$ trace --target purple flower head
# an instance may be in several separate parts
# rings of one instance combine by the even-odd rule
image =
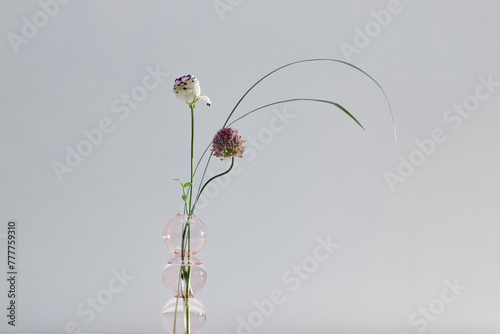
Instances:
[[[242,139],[240,135],[236,129],[228,128],[223,128],[217,132],[213,139],[212,144],[212,151],[214,155],[222,160],[235,157],[239,157],[241,158],[245,150],[245,145],[246,141]]]

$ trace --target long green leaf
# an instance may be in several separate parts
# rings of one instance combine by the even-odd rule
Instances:
[[[325,61],[337,62],[353,68],[362,73],[369,78],[379,87],[383,94],[386,100],[390,110],[391,116],[394,132],[394,139],[397,144],[397,132],[396,127],[395,120],[392,108],[386,93],[379,83],[371,76],[363,70],[356,66],[348,62],[336,59],[326,58],[315,58],[313,59],[309,59],[301,60],[289,63],[277,68],[263,76],[248,89],[238,101],[231,111],[224,124],[223,127],[224,129],[237,108],[250,91],[262,81],[269,76],[278,71],[285,68],[296,64],[308,62]],[[195,169],[194,174],[195,174],[203,158],[208,150],[210,146],[209,144],[198,161]]]
[[[250,87],[243,95],[238,101],[231,111],[229,115],[224,123],[223,128],[225,127],[238,107],[242,101],[254,87],[258,85],[262,81],[274,73],[289,66],[301,63],[310,62],[322,61],[326,61],[337,62],[353,68],[358,71],[362,73],[373,81],[379,88],[382,92],[385,98],[389,108],[394,132],[394,139],[397,144],[397,133],[394,115],[392,108],[386,93],[379,83],[371,76],[363,70],[356,66],[348,62],[336,59],[326,58],[317,58],[315,59],[309,59],[301,60],[289,63],[275,69],[267,74],[261,78]],[[207,152],[211,144],[209,144],[199,159],[196,165],[193,175],[194,176],[203,158]],[[359,124],[363,128],[359,122],[348,112],[341,105],[335,105],[345,112]],[[211,159],[212,155],[210,156],[205,167],[201,182],[203,182],[204,177]],[[323,102],[328,103],[334,104],[334,102],[326,101],[322,100]],[[238,121],[241,117],[237,119]],[[230,123],[233,124],[234,122]]]
[[[283,103],[298,101],[313,101],[317,102],[330,104],[335,106],[341,110],[357,123],[363,130],[365,130],[361,123],[348,111],[344,107],[337,103],[332,101],[323,100],[306,98],[295,98],[297,99],[292,99],[274,102],[260,107],[252,110],[243,115],[235,120],[226,126],[230,126],[239,120],[257,111],[265,108],[271,106]],[[209,144],[205,149],[196,167],[195,174],[197,170],[201,160],[208,150],[211,144]],[[209,164],[210,159],[212,155],[212,153],[208,159],[208,160],[203,173],[201,180],[203,181]],[[196,198],[199,198],[202,189],[200,189],[197,194]]]
[[[293,99],[290,99],[271,103],[252,110],[243,115],[235,120],[226,126],[230,126],[239,120],[255,112],[264,108],[278,104],[297,101],[313,101],[317,102],[330,104],[335,106],[341,110],[356,122],[360,127],[364,129],[364,128],[358,120],[348,111],[342,106],[336,102],[325,100],[306,98],[297,98]]]
[[[356,66],[348,62],[336,59],[326,58],[318,58],[316,59],[308,59],[292,62],[282,66],[270,72],[261,78],[246,91],[236,104],[230,113],[223,126],[225,127],[234,113],[236,109],[249,92],[262,81],[269,76],[278,71],[292,65],[307,62],[324,61],[328,61],[337,62],[348,66],[353,68],[362,73],[369,78],[379,87],[383,94],[388,104],[391,115],[392,122],[394,133],[394,139],[397,144],[397,134],[395,120],[392,108],[386,93],[379,83],[371,76],[363,70]]]

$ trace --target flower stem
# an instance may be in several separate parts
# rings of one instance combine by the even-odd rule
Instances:
[[[229,169],[224,172],[217,175],[213,177],[206,182],[198,193],[193,206],[193,211],[203,191],[208,184],[215,179],[224,175],[230,172],[232,169],[234,165],[234,158],[233,156]]]
[[[193,182],[194,172],[193,168],[194,146],[194,111],[195,105],[196,104],[192,103],[188,106],[190,106],[191,114],[191,144],[190,165],[190,184],[191,182],[189,193],[189,208],[188,213],[189,215],[193,215],[193,209],[191,205],[192,204]]]
[[[185,305],[184,309],[186,321],[186,334],[190,334],[190,305],[189,301],[190,293],[190,283],[191,269],[190,260],[191,254],[190,250],[191,222],[192,216],[188,216],[188,249],[187,253],[188,255],[188,264],[186,281],[185,298]]]
[[[183,222],[182,233],[181,256],[181,264],[179,276],[178,290],[176,298],[177,298],[176,306],[174,316],[174,334],[176,329],[175,326],[177,318],[177,305],[179,298],[182,298],[184,314],[184,322],[185,334],[189,334],[190,332],[189,298],[191,294],[190,280],[191,270],[190,237],[192,216],[188,215],[184,224]]]
[[[209,164],[211,157],[212,159],[213,152],[211,152],[208,158],[207,163],[205,166],[200,182],[202,185],[205,178],[205,177]],[[196,174],[199,164],[201,161],[201,160],[209,148],[211,144],[205,149],[205,150],[196,167],[194,173]],[[200,193],[201,187],[198,191],[196,198],[196,199],[200,196],[201,192]],[[195,200],[195,206],[197,201],[198,200]]]
[[[173,331],[175,334],[179,299],[181,296],[183,300],[184,322],[185,334],[190,334],[190,306],[189,299],[191,290],[190,286],[191,268],[191,239],[191,222],[194,209],[192,205],[193,182],[194,174],[193,164],[194,152],[194,112],[195,104],[194,102],[189,105],[191,112],[191,134],[190,157],[190,175],[189,198],[189,206],[185,202],[184,210],[187,217],[185,224],[182,229],[181,252],[181,266],[179,274],[178,290],[176,298],[177,298],[174,315],[174,326]],[[183,289],[181,282],[184,281],[185,285]]]
[[[187,244],[188,266],[186,271],[186,264],[183,259],[183,264],[180,268],[185,270],[186,275],[185,280],[186,283],[184,295],[184,304],[185,326],[186,334],[190,334],[190,305],[189,301],[190,291],[190,286],[191,266],[189,265],[190,259],[191,254],[190,253],[191,239],[190,241],[191,231],[191,221],[194,209],[194,206],[192,206],[193,182],[194,174],[193,164],[194,152],[194,135],[195,127],[194,114],[195,102],[189,104],[191,112],[191,141],[190,164],[190,180],[189,201],[187,227]],[[187,254],[185,247],[182,251],[183,255]]]

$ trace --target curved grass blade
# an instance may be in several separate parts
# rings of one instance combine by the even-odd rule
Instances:
[[[249,92],[262,81],[269,76],[276,72],[289,66],[301,63],[309,62],[322,61],[328,61],[337,62],[348,66],[353,68],[362,73],[373,81],[379,88],[382,92],[385,98],[390,110],[393,128],[394,130],[394,139],[397,144],[397,134],[395,120],[392,108],[386,93],[379,83],[371,76],[363,70],[356,66],[348,62],[336,59],[326,58],[317,58],[315,59],[308,59],[292,62],[275,69],[267,74],[261,78],[248,89],[239,100],[234,107],[230,113],[223,126],[225,127],[239,105]]]
[[[248,94],[251,90],[267,77],[280,70],[293,65],[301,63],[309,62],[324,61],[328,61],[337,62],[353,68],[362,73],[373,81],[379,88],[382,92],[385,98],[390,110],[391,116],[394,132],[394,139],[397,144],[397,132],[396,127],[395,120],[392,108],[386,93],[379,83],[371,76],[363,70],[356,66],[348,62],[336,59],[328,58],[315,58],[309,59],[301,60],[289,63],[277,68],[263,76],[248,89],[238,101],[231,111],[224,124],[223,127],[224,129],[237,108],[242,101]],[[195,174],[203,158],[208,150],[210,146],[209,144],[200,158],[197,163],[194,174]]]
[[[297,101],[313,101],[317,102],[330,104],[335,106],[341,110],[357,123],[363,130],[365,130],[364,128],[358,120],[348,111],[342,106],[336,102],[325,100],[306,98],[297,98],[293,99],[290,99],[271,103],[252,110],[243,115],[235,120],[226,126],[229,126],[233,124],[239,120],[261,109],[278,104]]]
[[[332,101],[323,100],[306,98],[295,98],[297,99],[292,99],[274,102],[260,107],[252,110],[243,115],[235,120],[226,126],[230,126],[236,122],[249,115],[259,110],[275,105],[283,103],[298,101],[313,101],[317,102],[330,104],[335,106],[341,110],[357,123],[363,130],[365,130],[361,123],[348,111],[344,107],[337,103]],[[200,182],[203,182],[207,170],[209,165],[210,160],[213,154],[211,153],[206,165]],[[199,161],[198,162],[194,172],[195,174],[202,159],[210,147],[210,143],[204,151]],[[197,192],[195,204],[201,193],[202,189]]]
[[[278,71],[285,68],[296,64],[308,62],[327,61],[337,62],[353,68],[362,73],[373,81],[379,88],[382,92],[388,105],[391,117],[394,133],[394,140],[397,145],[397,132],[393,110],[386,93],[380,84],[370,75],[360,68],[348,62],[336,59],[328,58],[315,58],[313,59],[308,59],[292,62],[279,67],[268,73],[262,77],[249,88],[238,101],[231,111],[229,115],[224,123],[223,128],[225,127],[240,104],[253,88],[255,88],[258,84],[269,76]],[[360,123],[346,110],[341,106],[334,103],[334,102],[322,100],[318,100],[326,103],[330,103],[335,105],[349,115],[359,125],[364,129]],[[194,176],[201,162],[210,146],[209,144],[197,162],[193,175]],[[211,154],[206,163],[201,183],[203,181],[204,177],[211,159]],[[252,111],[253,112],[259,110],[259,108]],[[243,116],[244,118],[248,113]],[[242,119],[241,117],[236,120]],[[231,124],[235,122],[234,120]]]
[[[252,113],[261,109],[274,105],[284,103],[296,101],[314,101],[324,103],[331,104],[335,106],[340,109],[356,122],[359,126],[365,130],[359,121],[349,112],[345,108],[339,104],[332,101],[322,100],[317,99],[299,98],[295,98],[297,99],[292,99],[280,101],[268,104],[252,110],[249,112],[238,118],[225,126],[231,126],[231,125]],[[204,156],[207,152],[210,147],[210,143],[205,149],[202,154],[198,162],[194,171],[194,174],[196,174],[198,168]],[[204,176],[206,172],[207,168],[205,168],[203,175]],[[210,161],[210,156],[209,159]]]

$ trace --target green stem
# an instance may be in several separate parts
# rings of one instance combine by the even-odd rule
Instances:
[[[179,276],[177,300],[174,315],[174,326],[173,330],[175,334],[178,307],[179,295],[182,295],[184,307],[185,323],[185,333],[190,334],[190,321],[189,310],[190,306],[189,302],[191,269],[190,264],[190,250],[191,246],[190,233],[191,232],[190,225],[194,208],[192,205],[193,181],[194,175],[193,163],[194,153],[194,113],[195,103],[189,104],[191,115],[191,135],[190,158],[190,175],[189,198],[189,207],[186,202],[184,208],[185,215],[187,212],[187,220],[182,232],[181,247],[181,266]],[[185,289],[182,289],[181,282],[185,281]],[[188,256],[187,263],[185,257],[186,253]],[[186,271],[186,263],[188,267]]]
[[[185,306],[184,308],[186,320],[186,334],[190,334],[190,302],[189,304],[190,288],[191,269],[190,260],[191,255],[190,248],[191,244],[190,242],[191,222],[192,216],[189,216],[188,221],[188,253],[187,251],[188,257],[188,261],[187,265],[188,265],[186,281],[185,302]]]
[[[193,169],[194,145],[194,108],[196,104],[192,103],[188,106],[191,110],[191,184],[189,187],[189,213],[187,223],[187,249],[188,261],[189,261],[191,250],[191,221],[193,213],[193,207],[191,206],[193,195],[193,178],[194,174]],[[191,268],[189,265],[187,272],[187,277],[184,277],[186,284],[186,288],[184,294],[184,314],[186,321],[184,327],[186,330],[186,334],[190,334],[191,326],[189,316],[189,287],[191,275]],[[182,259],[182,268],[186,273],[186,269],[184,259]],[[184,256],[185,252],[185,248],[182,253]]]
[[[176,307],[174,315],[174,332],[175,330],[175,325],[177,317],[177,305],[180,294],[183,300],[184,310],[184,327],[186,330],[185,334],[189,334],[190,330],[189,306],[190,284],[190,273],[191,275],[190,266],[191,261],[190,248],[190,231],[192,216],[188,215],[187,220],[182,230],[181,259],[181,265],[179,277],[178,292]],[[183,281],[184,282],[184,286],[180,283]],[[187,253],[187,259],[185,258]],[[186,266],[188,267],[186,270]]]
[[[208,161],[204,169],[200,182],[200,184],[203,184],[204,179],[209,165]],[[201,188],[200,188],[197,193],[196,199],[200,196],[200,194]],[[210,147],[211,143],[210,143],[208,147],[205,150],[202,156],[202,158],[204,154],[205,154],[209,147]],[[209,162],[213,154],[213,152],[211,152],[209,158],[208,156],[208,160]],[[195,200],[195,206],[196,204],[197,200]],[[195,174],[196,172],[197,167],[195,170]],[[199,163],[198,164],[199,166]]]
[[[195,132],[194,123],[194,112],[195,104],[194,102],[189,105],[191,112],[191,145],[190,168],[190,181],[189,202],[187,228],[187,238],[188,248],[187,252],[188,256],[188,261],[190,261],[190,248],[191,244],[190,239],[191,226],[191,221],[194,209],[194,206],[192,206],[193,182],[194,172],[193,166],[194,148],[194,130]],[[190,313],[189,292],[190,284],[191,268],[188,264],[187,274],[185,278],[186,284],[184,298],[184,304],[185,324],[186,334],[190,334]],[[183,267],[185,271],[185,263],[183,259]],[[185,253],[183,250],[183,254]]]
[[[189,193],[189,207],[188,214],[192,216],[193,212],[191,205],[192,203],[193,183],[194,172],[193,168],[194,146],[194,112],[195,104],[193,103],[189,105],[191,110],[191,146],[190,167],[190,184],[191,182]]]
[[[175,309],[174,313],[173,334],[177,333],[176,332],[176,323],[178,311],[178,305],[180,296],[184,297],[183,298],[183,305],[185,305],[184,291],[183,291],[181,282],[184,280],[185,274],[185,265],[184,267],[185,260],[184,260],[186,245],[186,239],[187,229],[189,225],[190,224],[186,223],[182,230],[181,243],[181,267],[179,273],[178,287],[177,292]],[[189,223],[189,218],[188,221]]]
[[[234,158],[233,156],[231,164],[228,170],[213,177],[206,182],[201,189],[198,194],[195,201],[193,208],[193,211],[203,191],[208,184],[215,179],[224,175],[230,172],[232,169],[234,165]]]
[[[200,157],[200,158],[197,163],[194,173],[196,176],[196,173],[201,162],[206,153],[212,144],[212,142],[210,142],[210,143],[205,149],[203,152],[203,153]]]
[[[182,265],[179,272],[179,274],[178,287],[177,292],[175,308],[174,315],[173,330],[173,334],[177,333],[176,332],[176,326],[177,314],[179,299],[179,295],[181,291],[181,287],[182,271]]]

